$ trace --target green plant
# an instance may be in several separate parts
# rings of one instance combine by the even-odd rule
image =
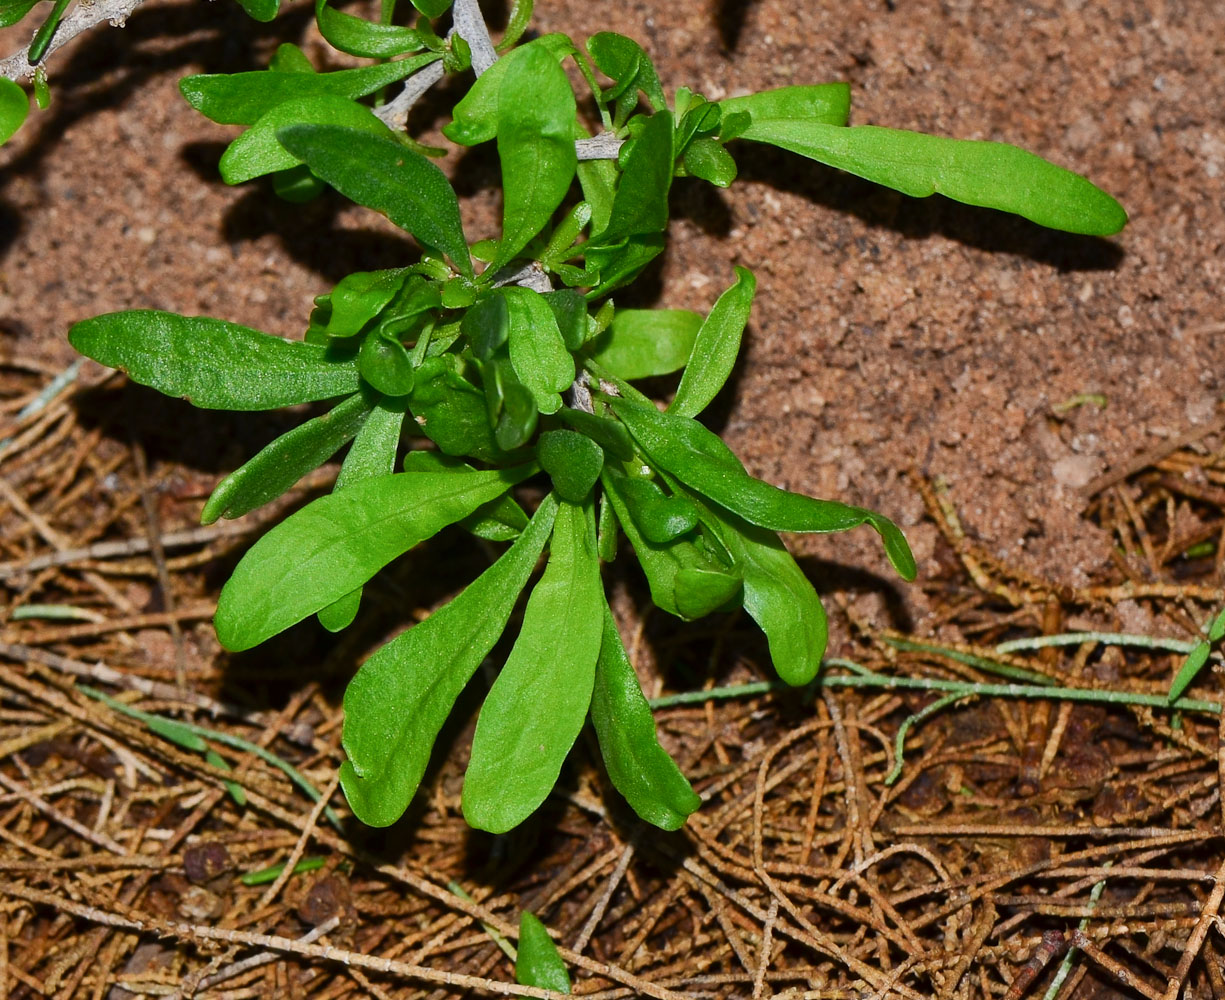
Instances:
[[[532,4],[518,2],[496,53],[474,0],[455,0],[452,32],[440,37],[431,20],[448,12],[448,0],[415,0],[416,26],[397,25],[391,1],[377,24],[316,3],[322,35],[341,52],[388,62],[318,74],[296,46],[282,45],[267,71],[188,77],[180,87],[190,104],[215,121],[247,126],[222,155],[219,170],[230,184],[270,175],[275,192],[292,201],[316,196],[326,186],[385,215],[421,244],[420,258],[400,268],[349,275],[316,301],[302,341],[289,342],[224,320],[132,310],[76,323],[69,336],[78,350],[148,386],[206,408],[257,410],[329,400],[332,408],[280,437],[220,483],[202,511],[204,522],[243,515],[280,495],[348,444],[334,490],[270,529],[244,556],[220,596],[215,625],[225,647],[244,651],[312,615],[330,631],[347,627],[359,611],[363,587],[380,568],[451,524],[509,548],[453,601],[382,647],[358,671],[346,692],[342,785],[356,816],[373,826],[391,824],[407,809],[455,700],[501,636],[544,551],[549,559],[527,600],[517,640],[480,709],[463,795],[464,813],[472,825],[500,833],[526,819],[548,795],[586,719],[590,716],[612,781],[642,818],[668,830],[680,826],[700,801],[656,738],[654,723],[605,601],[600,568],[626,536],[659,608],[686,620],[742,605],[764,630],[777,673],[789,685],[807,684],[820,670],[827,629],[819,598],[776,534],[874,528],[896,572],[910,580],[917,570],[905,539],[890,519],[869,510],[787,492],[749,476],[733,453],[697,419],[731,374],[755,293],[754,275],[743,267],[706,317],[688,311],[617,309],[608,295],[634,279],[664,247],[671,180],[685,174],[725,187],[736,177],[732,140],[769,143],[919,197],[933,194],[1017,213],[1045,226],[1088,234],[1116,233],[1127,219],[1120,205],[1085,179],[1010,145],[946,139],[871,126],[848,126],[849,88],[843,84],[792,87],[715,102],[683,87],[669,100],[646,53],[627,37],[601,32],[581,47],[559,33],[519,44]],[[455,192],[423,147],[400,131],[412,100],[443,75],[477,71],[443,134],[462,147],[496,142],[504,196],[501,239],[469,244]],[[662,412],[631,381],[682,372],[674,397]],[[530,514],[515,488],[531,480],[546,491]],[[563,64],[572,61],[591,96],[581,106]],[[589,105],[601,131],[593,138],[584,123]]]

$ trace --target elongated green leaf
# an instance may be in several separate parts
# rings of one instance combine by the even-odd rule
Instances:
[[[715,435],[694,420],[614,398],[609,402],[646,453],[659,465],[688,486],[752,524],[778,531],[827,532],[848,530],[866,523],[879,532],[889,561],[904,579],[913,580],[918,571],[906,540],[895,524],[884,516],[865,509],[791,493],[749,476],[727,446]]]
[[[841,82],[829,84],[790,86],[723,100],[719,104],[723,119],[735,114],[748,114],[751,123],[738,137],[756,139],[790,127],[798,129],[810,124],[824,124],[834,126],[845,126],[848,122],[850,102],[850,85]]]
[[[355,393],[360,384],[354,364],[330,360],[324,348],[301,342],[289,341],[219,319],[181,316],[157,311],[135,310],[105,314],[74,324],[68,338],[76,350],[105,365],[123,370],[133,380],[170,396],[181,397],[204,409],[263,410]]]
[[[339,126],[390,139],[394,133],[368,108],[344,97],[325,95],[290,100],[279,104],[261,116],[251,128],[239,136],[227,147],[218,164],[220,174],[227,184],[236,185],[269,173],[297,167],[301,159],[285,149],[276,136],[284,127],[309,122]],[[305,74],[277,74],[297,77]]]
[[[610,780],[642,820],[666,830],[677,830],[702,803],[675,762],[659,744],[653,717],[606,604],[603,610],[603,636],[596,672],[590,714]]]
[[[400,434],[407,403],[405,397],[391,398],[383,397],[371,411],[357,433],[343,463],[333,490],[340,490],[374,476],[391,474],[394,470]],[[363,588],[359,586],[348,594],[319,611],[317,617],[322,626],[332,632],[340,631],[351,624],[359,610]]]
[[[491,541],[514,541],[527,526],[529,519],[518,503],[507,493],[499,497],[482,505],[470,515],[457,522],[458,526],[481,538]],[[458,468],[472,469],[460,459],[438,452],[422,450],[413,450],[406,454],[403,465],[404,471],[433,471]]]
[[[1083,177],[1027,151],[1006,143],[955,139],[873,126],[840,127],[815,123],[779,122],[763,127],[754,126],[744,137],[784,148],[918,198],[937,193],[963,203],[1015,213],[1048,228],[1089,235],[1107,236],[1121,231],[1128,215],[1115,199]]]
[[[423,15],[428,18],[433,19],[438,18],[451,7],[453,0],[412,0],[413,6]]]
[[[340,403],[328,413],[309,420],[279,437],[219,483],[201,513],[201,524],[211,524],[221,517],[237,518],[279,497],[304,475],[321,465],[358,432],[371,410],[374,402],[361,392]]]
[[[756,286],[755,276],[747,268],[735,267],[737,281],[720,296],[698,333],[675,396],[667,411],[690,417],[696,416],[711,402],[724,385],[734,369],[744,329],[747,324]]]
[[[337,493],[317,499],[265,533],[246,554],[221,592],[215,622],[218,638],[226,648],[236,652],[252,647],[352,592],[393,559],[505,491],[535,468],[528,465],[513,469],[481,472],[459,470],[435,473],[399,473],[367,479]]]
[[[564,963],[545,926],[531,912],[524,910],[521,915],[519,939],[515,967],[515,977],[517,983],[567,994],[571,993],[571,983]]]
[[[277,132],[278,140],[294,155],[309,165],[313,172],[350,199],[382,213],[427,246],[444,252],[466,276],[474,276],[461,224],[456,194],[438,166],[394,139],[331,125],[296,125]]]
[[[497,109],[497,146],[501,166],[504,203],[502,239],[490,268],[494,270],[512,260],[548,223],[568,191],[578,165],[572,132],[577,107],[569,81],[554,57],[545,48],[527,46],[504,58],[509,64],[502,78]]]
[[[618,309],[608,329],[591,343],[594,348],[592,356],[601,366],[621,378],[632,380],[672,373],[692,362],[694,346],[703,322],[701,315],[688,310],[666,309]]]
[[[588,266],[595,266],[600,283],[587,294],[588,300],[596,299],[636,278],[650,262],[663,251],[665,240],[661,232],[633,236],[611,248],[583,246]]]
[[[444,136],[459,145],[470,146],[494,139],[497,133],[498,112],[500,89],[511,62],[508,57],[498,60],[480,76],[452,111],[453,121],[442,128]],[[533,48],[541,48],[548,52],[559,62],[575,50],[573,43],[566,35],[551,33],[529,42],[514,51],[518,53]]]
[[[442,57],[437,53],[423,53],[406,59],[353,69],[325,73],[301,72],[255,71],[231,74],[198,74],[183,78],[178,85],[181,93],[191,106],[213,121],[226,124],[252,125],[265,114],[286,101],[329,95],[353,100],[373,93],[385,86],[403,79]]]
[[[601,477],[605,497],[610,503],[646,575],[653,602],[659,608],[685,620],[694,620],[721,608],[739,595],[741,584],[739,576],[716,562],[710,554],[688,539],[678,538],[668,543],[654,543],[645,538],[630,511],[630,502],[626,489],[627,478],[611,471],[606,467]]]
[[[449,604],[384,646],[362,665],[345,692],[343,744],[348,760],[341,765],[341,783],[350,806],[361,821],[372,826],[386,826],[396,821],[408,806],[426,768],[435,739],[464,686],[498,640],[552,530],[557,510],[557,501],[551,495],[545,498],[521,536],[501,558]]]
[[[30,104],[29,99],[22,88],[15,82],[6,78],[0,78],[0,144],[4,143],[15,134],[28,116]]]
[[[529,289],[513,286],[499,289],[508,306],[508,329],[510,361],[519,380],[532,394],[541,413],[554,413],[562,406],[559,393],[569,388],[575,377],[574,359],[567,350],[551,308],[540,294]]]
[[[1213,619],[1209,625],[1207,633],[1207,639],[1209,643],[1213,643],[1220,642],[1225,636],[1225,608],[1222,608]]]
[[[342,489],[378,475],[386,475],[395,471],[395,464],[407,403],[407,399],[383,397],[375,406],[359,429],[345,458],[335,484],[335,489]]]
[[[551,430],[541,434],[537,443],[537,453],[543,469],[548,473],[559,496],[572,503],[583,503],[598,479],[603,465],[604,455],[600,446],[589,437],[571,430]]]
[[[1211,643],[1205,640],[1198,643],[1186,657],[1171,684],[1168,694],[1168,698],[1170,702],[1177,700],[1191,684],[1207,662],[1211,652]]]
[[[661,233],[666,229],[668,218],[668,197],[673,171],[672,141],[673,127],[671,113],[663,110],[650,117],[627,155],[614,199],[607,228],[593,238],[597,245],[609,246],[629,237]]]
[[[54,0],[53,6],[47,17],[37,30],[29,45],[26,56],[27,65],[34,66],[39,64],[47,52],[52,39],[57,31],[71,0]],[[276,0],[249,0],[249,2],[276,2]]]
[[[521,631],[481,710],[476,727],[462,794],[463,812],[470,826],[501,834],[522,822],[542,803],[555,784],[565,758],[582,728],[591,700],[595,668],[601,644],[602,585],[596,551],[593,507],[562,502],[554,526],[548,565],[527,602]]]
[[[414,29],[402,26],[372,22],[337,10],[329,4],[328,0],[316,0],[315,8],[317,25],[321,34],[333,47],[348,54],[372,58],[392,58],[399,55],[420,50],[424,46],[420,34]]]
[[[743,580],[742,605],[765,633],[775,670],[784,682],[793,685],[807,684],[818,675],[828,638],[826,616],[815,589],[776,534],[749,524],[732,514],[707,505],[698,506],[731,555]]]

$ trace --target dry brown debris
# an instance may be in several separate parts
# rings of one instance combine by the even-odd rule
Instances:
[[[660,730],[707,801],[680,834],[644,829],[610,792],[581,744],[566,787],[523,829],[497,840],[467,831],[457,803],[465,738],[429,778],[411,818],[387,833],[356,828],[336,792],[343,673],[360,648],[294,636],[263,659],[222,656],[208,621],[218,584],[245,528],[190,526],[210,476],[157,460],[105,422],[84,419],[81,382],[20,419],[46,382],[45,373],[8,368],[0,381],[0,756],[0,997],[440,997],[481,993],[552,995],[513,984],[512,965],[492,935],[515,941],[520,909],[535,911],[556,934],[581,994],[600,997],[981,998],[1225,995],[1219,913],[1225,888],[1225,743],[1215,714],[1040,700],[962,699],[910,731],[901,781],[888,785],[900,723],[934,701],[927,692],[841,688],[663,708]],[[1073,590],[1000,566],[960,532],[952,500],[928,482],[918,484],[946,541],[922,583],[944,610],[922,643],[1042,671],[1069,687],[1163,693],[1181,657],[1168,652],[1084,643],[1003,657],[991,651],[1002,639],[1090,629],[1189,639],[1221,599],[1225,553],[1225,452],[1218,427],[1097,485],[1086,512],[1115,538],[1112,576]],[[761,676],[754,639],[731,621],[713,638],[693,630],[679,646],[648,621],[633,644],[669,678],[703,649],[721,683]],[[996,680],[954,656],[867,631],[848,655],[873,671],[913,677]],[[209,728],[216,759],[169,742],[82,688],[101,688],[120,703]],[[391,576],[389,605],[426,607],[443,596]],[[324,796],[315,804],[282,771],[235,738],[289,763]],[[73,620],[28,617],[30,605],[70,606]],[[271,883],[246,885],[240,875],[287,864]],[[1210,698],[1217,679],[1206,673],[1190,694]],[[299,859],[317,867],[289,875]]]

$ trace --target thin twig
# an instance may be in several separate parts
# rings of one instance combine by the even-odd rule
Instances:
[[[122,27],[130,15],[144,0],[96,0],[92,3],[80,3],[61,21],[40,62],[45,65],[47,56],[67,43],[78,35],[104,21],[108,21],[112,27]],[[29,44],[16,53],[0,61],[0,75],[13,80],[32,77],[35,69],[28,61]]]

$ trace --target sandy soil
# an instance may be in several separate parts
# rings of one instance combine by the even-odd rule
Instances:
[[[764,146],[738,149],[741,178],[729,193],[692,181],[677,182],[671,250],[632,301],[706,309],[742,263],[757,272],[759,289],[742,371],[715,408],[715,419],[755,472],[787,487],[880,508],[906,527],[922,566],[930,572],[936,536],[903,472],[910,466],[947,483],[968,529],[990,552],[1064,581],[1083,583],[1103,559],[1104,539],[1081,519],[1084,484],[1165,439],[1214,420],[1225,389],[1218,291],[1225,266],[1225,45],[1219,6],[1211,1],[1018,4],[1005,0],[823,4],[683,2],[667,5],[540,2],[535,26],[580,35],[611,28],[639,38],[654,57],[667,89],[686,84],[714,98],[790,83],[848,79],[854,86],[853,121],[1015,142],[1087,175],[1121,199],[1133,219],[1121,237],[1105,241],[1048,233],[1021,220],[936,199],[910,200]],[[216,157],[235,130],[206,122],[183,103],[175,84],[184,73],[261,68],[278,41],[303,38],[316,61],[328,58],[305,4],[294,4],[272,26],[255,26],[232,4],[156,2],[137,10],[123,31],[99,29],[60,54],[51,67],[55,101],[0,153],[0,352],[54,372],[73,360],[63,334],[71,321],[118,307],[151,307],[217,315],[290,336],[302,330],[311,299],[352,269],[399,264],[413,251],[384,220],[330,198],[303,208],[276,202],[259,184],[229,190],[215,174]],[[819,575],[833,562],[865,571],[841,575],[824,589],[886,590],[888,570],[871,537],[797,541]],[[492,164],[472,154],[450,158],[472,233],[496,227]],[[920,629],[927,609],[921,594],[910,590],[902,614]],[[446,119],[423,107],[413,123],[426,134]],[[868,596],[859,609],[888,625],[885,603]],[[0,35],[5,50],[18,47],[26,28]],[[244,445],[215,460],[223,469],[242,459]],[[170,441],[151,454],[166,461],[177,451]]]

